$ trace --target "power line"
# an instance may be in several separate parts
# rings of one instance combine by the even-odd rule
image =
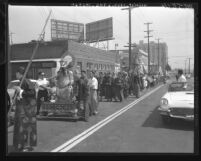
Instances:
[[[46,14],[46,11],[44,7],[41,8],[45,16],[49,15],[48,14],[47,12]]]
[[[141,13],[146,22],[147,22],[147,20],[145,16],[139,7],[139,10]]]
[[[170,32],[172,31],[164,33],[159,33],[162,34],[173,34],[171,33],[175,34],[176,32],[176,34],[180,33],[184,33],[185,32],[187,33],[191,32],[195,32],[191,30],[187,31],[180,31]]]

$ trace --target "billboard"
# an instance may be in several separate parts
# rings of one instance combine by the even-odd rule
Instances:
[[[80,23],[66,21],[51,19],[51,39],[54,40],[72,40],[78,42],[83,42],[84,40],[84,24]]]
[[[113,37],[113,20],[112,18],[113,17],[109,18],[93,22],[89,23],[86,24],[86,41],[89,42],[95,42],[100,41],[111,40]]]

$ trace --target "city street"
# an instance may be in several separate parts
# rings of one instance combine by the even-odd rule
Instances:
[[[194,90],[194,67],[195,44],[195,34],[194,27],[197,23],[196,15],[198,8],[196,3],[183,4],[161,5],[150,5],[136,4],[103,6],[99,4],[93,4],[82,6],[75,4],[71,6],[61,4],[56,6],[44,4],[40,6],[28,4],[18,5],[7,2],[8,15],[4,26],[8,26],[5,50],[7,55],[4,60],[7,71],[5,77],[6,94],[7,122],[8,129],[7,138],[7,155],[17,152],[37,154],[41,152],[51,154],[104,153],[188,153],[192,154],[197,152],[196,141],[198,120],[197,119],[198,113]],[[96,107],[100,95],[104,99]]]
[[[99,114],[96,116],[92,116],[88,122],[69,120],[39,120],[37,123],[38,145],[34,150],[34,152],[51,152],[49,151],[58,152],[127,152],[138,153],[140,152],[145,153],[154,152],[187,153],[185,152],[193,153],[194,149],[194,136],[193,123],[187,122],[180,120],[175,120],[169,125],[164,125],[157,110],[159,105],[160,99],[167,90],[167,86],[163,84],[150,89],[145,93],[154,92],[147,95],[148,94],[141,96],[142,101],[132,104],[136,99],[133,95],[122,103],[116,102],[101,102],[99,105]],[[9,152],[13,152],[12,143],[13,126],[8,129],[8,148]],[[117,116],[108,118],[108,117],[127,106],[129,104],[131,104],[128,108]],[[96,127],[101,121],[100,127]]]

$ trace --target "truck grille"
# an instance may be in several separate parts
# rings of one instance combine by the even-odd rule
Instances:
[[[170,114],[177,116],[183,116],[190,115],[194,115],[194,109],[184,108],[170,108]]]

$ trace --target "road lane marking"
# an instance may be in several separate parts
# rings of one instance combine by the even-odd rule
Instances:
[[[94,125],[80,134],[76,136],[69,140],[65,143],[50,152],[66,152],[88,137],[105,125],[110,122],[117,117],[125,112],[131,108],[139,102],[147,97],[156,91],[164,85],[160,85],[160,86],[154,89],[148,93],[147,93],[138,99],[134,101],[128,105],[119,110],[113,114],[109,116],[103,120]]]

